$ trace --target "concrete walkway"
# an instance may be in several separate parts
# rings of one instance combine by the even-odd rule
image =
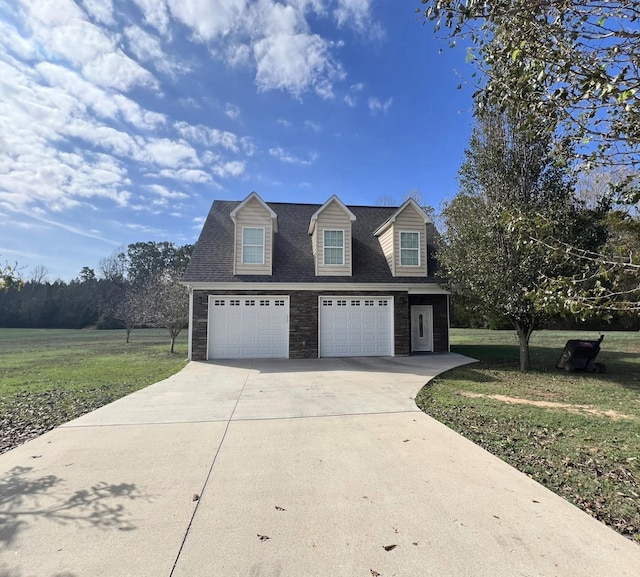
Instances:
[[[376,577],[639,576],[640,548],[418,410],[412,398],[432,376],[469,360],[453,354],[389,359],[365,359],[191,363],[177,375],[82,417],[0,456],[0,577],[232,577]]]

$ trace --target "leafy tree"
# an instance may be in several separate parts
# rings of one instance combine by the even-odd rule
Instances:
[[[10,264],[6,261],[5,264],[0,266],[0,291],[8,289],[12,287],[19,289],[24,285],[20,272],[20,268],[18,263]]]
[[[626,210],[608,210],[601,218],[601,225],[605,228],[606,238],[597,243],[597,249],[579,247],[557,238],[546,215],[539,215],[536,219],[536,230],[529,232],[528,239],[549,252],[551,258],[561,266],[569,262],[574,263],[573,274],[562,274],[552,277],[542,274],[542,283],[534,290],[537,306],[551,313],[562,313],[569,312],[585,319],[594,316],[608,320],[620,313],[638,313],[640,309],[640,219]]]
[[[498,108],[503,111],[516,106],[528,114],[524,119],[532,129],[542,118],[561,123],[562,129],[558,134],[558,144],[569,140],[575,146],[584,144],[581,156],[583,160],[617,166],[636,167],[640,164],[640,103],[637,96],[640,85],[640,2],[632,0],[422,0],[423,7],[416,10],[434,24],[436,31],[444,31],[453,45],[458,38],[470,42],[468,59],[475,64],[479,77],[474,98],[479,110]],[[629,180],[625,178],[619,186],[625,200],[632,203],[640,201],[640,190],[636,187],[628,188]]]
[[[128,280],[135,286],[143,286],[163,272],[168,271],[176,275],[182,275],[190,259],[193,249],[193,245],[177,246],[173,243],[167,242],[140,242],[128,245],[126,255]]]
[[[90,268],[91,267],[84,266],[81,270],[78,277],[78,281],[81,283],[90,283],[96,281],[96,275],[94,269]]]
[[[577,210],[573,203],[573,183],[566,170],[553,163],[551,149],[551,129],[543,139],[539,133],[523,129],[518,115],[485,111],[479,114],[460,173],[461,190],[443,211],[443,231],[438,256],[446,281],[455,293],[465,296],[488,318],[508,320],[517,332],[520,350],[520,367],[523,372],[530,368],[529,339],[534,329],[540,325],[547,314],[535,304],[535,291],[543,274],[554,277],[566,263],[559,264],[549,257],[549,250],[527,239],[531,230],[513,224],[530,221],[538,214],[554,215],[553,222],[563,224],[553,231],[561,238],[574,240],[577,234]]]

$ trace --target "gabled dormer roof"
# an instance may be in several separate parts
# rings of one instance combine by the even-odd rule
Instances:
[[[313,234],[317,221],[318,217],[326,207],[330,205],[333,202],[337,203],[339,207],[343,210],[350,220],[352,222],[356,221],[356,217],[350,209],[334,194],[311,216],[309,227],[308,234]]]
[[[378,237],[381,234],[390,226],[395,222],[397,218],[403,211],[409,207],[411,207],[423,218],[425,225],[433,222],[424,210],[420,207],[416,201],[411,198],[409,198],[379,227],[375,230],[373,234]]]
[[[329,282],[350,285],[354,283],[406,283],[409,277],[393,277],[379,240],[373,233],[397,212],[397,207],[371,206],[349,206],[350,211],[358,218],[352,224],[353,253],[352,276],[321,277],[316,274],[314,257],[308,233],[308,225],[312,216],[323,207],[317,204],[283,203],[269,202],[268,206],[278,215],[279,232],[273,239],[273,270],[271,276],[236,276],[234,270],[234,223],[228,215],[242,204],[237,201],[226,201],[216,200],[212,206],[195,247],[194,252],[183,278],[186,283],[214,283],[237,282],[240,278],[244,283],[259,282],[290,283],[308,283]],[[411,282],[438,284],[433,274],[436,270],[430,237],[427,233],[428,250],[427,255],[429,276],[415,276]]]
[[[278,226],[277,215],[262,199],[257,193],[258,192],[253,191],[236,207],[231,211],[230,216],[234,223],[236,222],[236,215],[250,202],[255,199],[261,204],[268,213],[270,217],[273,221],[273,233],[278,232]]]

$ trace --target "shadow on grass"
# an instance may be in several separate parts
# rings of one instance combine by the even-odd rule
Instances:
[[[0,478],[0,557],[9,552],[17,543],[19,535],[33,524],[43,521],[51,522],[61,525],[72,525],[79,529],[92,528],[106,530],[133,531],[136,527],[122,501],[149,498],[139,492],[135,484],[126,483],[114,484],[100,482],[87,489],[72,491],[65,490],[65,480],[54,475],[34,476],[32,467],[14,467]],[[0,566],[0,577],[16,577],[20,575],[20,568]],[[58,573],[55,577],[75,577],[71,572]]]

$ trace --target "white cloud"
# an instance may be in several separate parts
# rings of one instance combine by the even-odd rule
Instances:
[[[158,84],[153,75],[118,49],[114,52],[101,55],[87,64],[83,68],[83,72],[86,77],[101,86],[106,87],[115,88],[122,91],[127,91],[136,86],[152,87],[157,88]]]
[[[233,152],[238,152],[238,137],[234,134],[230,132],[212,128],[202,125],[192,125],[182,121],[174,123],[175,128],[181,136],[190,142],[208,146],[220,146]]]
[[[79,74],[66,68],[47,62],[36,64],[35,68],[50,86],[60,88],[67,95],[76,99],[75,107],[85,112],[88,107],[103,118],[123,120],[141,129],[152,129],[164,124],[166,119],[164,115],[143,109],[136,102],[121,94],[106,91],[83,79]]]
[[[226,62],[233,67],[238,67],[251,65],[252,61],[252,51],[249,45],[238,43],[230,42],[226,47],[224,51]]]
[[[319,124],[309,120],[304,121],[304,126],[312,131],[317,133],[321,131],[321,127]]]
[[[164,0],[133,0],[144,16],[145,22],[157,29],[161,33],[166,34],[169,27],[169,16],[166,4]]]
[[[386,114],[392,105],[393,101],[392,96],[383,102],[376,97],[370,97],[368,100],[369,109],[372,115],[381,114]]]
[[[134,25],[126,28],[124,31],[129,43],[130,48],[137,59],[143,62],[150,62],[157,70],[170,75],[174,75],[178,72],[184,72],[188,71],[188,66],[180,64],[172,57],[163,50],[160,39],[147,32],[138,26]]]
[[[256,83],[260,92],[276,89],[286,90],[297,96],[312,87],[322,97],[328,100],[332,95],[332,82],[345,76],[340,64],[333,61],[329,53],[329,43],[318,35],[302,34],[293,35],[287,34],[280,34],[264,38],[254,45],[254,54],[256,61]]]
[[[201,40],[209,41],[215,38],[229,34],[238,24],[245,12],[247,5],[247,0],[167,0],[171,12],[174,17],[188,27],[192,29],[196,37]]]
[[[230,66],[255,66],[255,81],[259,91],[280,90],[288,91],[298,97],[305,92],[312,91],[324,99],[333,98],[334,84],[345,78],[342,66],[333,53],[342,45],[342,41],[335,43],[320,35],[312,33],[308,16],[327,17],[331,3],[327,0],[295,0],[285,3],[274,0],[260,0],[252,2],[245,0],[167,0],[172,16],[192,30],[195,39],[206,44],[214,55],[223,57]],[[338,0],[337,6],[331,13],[340,26],[349,26],[359,30],[373,30],[370,0]]]
[[[196,169],[180,169],[176,170],[170,169],[163,169],[157,174],[161,177],[195,183],[208,183],[212,181],[211,175],[202,170]],[[155,175],[147,175],[151,177]]]
[[[164,186],[157,184],[147,185],[146,189],[147,188],[159,196],[165,199],[170,199],[189,198],[189,195],[183,192],[170,190]]]
[[[240,175],[244,172],[245,168],[245,163],[240,161],[231,161],[215,166],[212,171],[218,176],[223,178],[231,176],[236,177]]]
[[[178,168],[184,165],[193,166],[200,166],[200,162],[198,158],[196,150],[185,142],[181,141],[174,141],[164,138],[152,139],[147,142],[144,147],[141,158],[149,161],[161,166],[172,168]]]
[[[333,14],[338,26],[343,27],[350,27],[360,33],[366,33],[369,39],[379,39],[384,35],[382,27],[371,18],[371,8],[372,0],[338,0],[338,6],[334,9]]]
[[[29,16],[27,24],[42,51],[55,59],[62,59],[80,68],[86,78],[104,87],[111,87],[126,91],[135,86],[158,86],[152,74],[123,53],[117,46],[115,36],[109,35],[108,31],[88,21],[83,11],[72,0],[34,0],[28,4]]]
[[[88,14],[101,23],[108,25],[114,24],[113,11],[113,5],[112,0],[82,0],[83,5]]]
[[[237,119],[240,115],[240,111],[239,107],[230,103],[227,103],[225,107],[225,115],[229,117],[229,118],[233,120]]]
[[[352,108],[356,106],[358,101],[358,94],[362,91],[364,87],[363,83],[359,82],[351,85],[348,93],[344,96],[344,100],[347,105]]]
[[[317,153],[311,153],[308,159],[303,159],[286,152],[280,147],[274,147],[269,149],[269,154],[274,157],[281,161],[286,163],[293,164],[309,165],[313,163],[318,157]]]

